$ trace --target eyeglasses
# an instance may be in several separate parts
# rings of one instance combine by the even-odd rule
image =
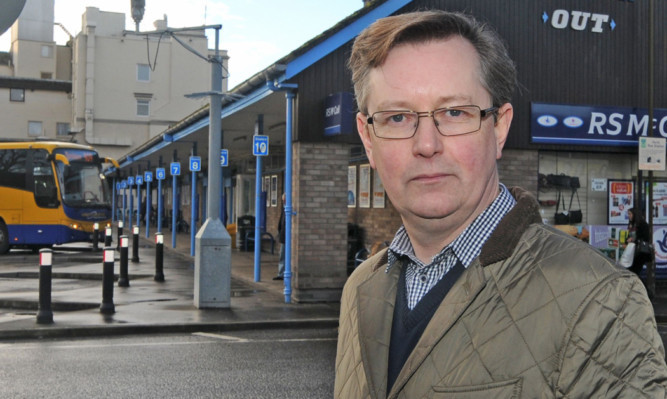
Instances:
[[[391,139],[407,139],[413,137],[417,131],[420,117],[431,117],[439,133],[444,136],[456,136],[475,132],[481,129],[481,121],[488,116],[494,114],[498,111],[498,107],[491,107],[483,110],[474,105],[464,105],[437,109],[426,112],[419,112],[404,110],[392,110],[375,112],[367,119],[367,123],[372,126],[374,133],[378,138]]]

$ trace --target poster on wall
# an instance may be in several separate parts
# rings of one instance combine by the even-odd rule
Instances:
[[[655,251],[655,255],[656,271],[659,271],[667,273],[667,226],[658,226],[654,225],[653,234],[653,240]]]
[[[370,171],[371,169],[369,163],[364,165],[360,165],[359,174],[359,208],[370,208],[370,198],[371,192]]]
[[[385,208],[385,193],[383,185],[379,175],[376,170],[373,170],[373,208]]]
[[[276,175],[272,175],[271,178],[270,187],[271,195],[271,207],[277,207],[277,195],[278,197],[277,190],[278,192],[277,187],[278,176]]]
[[[633,202],[634,192],[634,182],[630,180],[608,180],[608,224],[613,225],[628,224],[628,210],[634,206]]]
[[[646,206],[647,214],[649,209],[653,212],[653,225],[667,225],[667,182],[653,182],[652,197],[653,203],[651,207],[647,206],[649,201],[648,194],[646,197]],[[648,193],[648,182],[645,182],[645,192]],[[650,215],[646,214],[645,217],[648,221]]]
[[[266,192],[267,193],[266,198],[266,207],[269,207],[270,205],[271,194],[270,191],[270,176],[266,176],[263,178],[262,185],[262,191]]]
[[[348,208],[352,208],[356,207],[356,166],[349,166],[348,169]]]

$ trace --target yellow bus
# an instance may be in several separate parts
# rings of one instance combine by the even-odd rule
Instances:
[[[101,158],[92,147],[67,142],[4,140],[0,142],[0,254],[5,253],[12,247],[27,248],[37,248],[78,241],[89,241],[92,237],[94,223],[98,223],[101,227],[110,222],[112,209],[109,188],[102,173],[103,163],[111,163],[118,167],[117,161],[107,158]]]

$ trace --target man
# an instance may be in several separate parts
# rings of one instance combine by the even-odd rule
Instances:
[[[343,291],[336,367],[335,398],[520,398],[665,397],[667,373],[662,342],[657,331],[652,308],[641,282],[584,243],[542,224],[538,204],[529,193],[519,188],[508,189],[499,182],[496,160],[500,158],[513,115],[510,99],[516,85],[516,70],[502,42],[490,28],[463,14],[428,11],[393,16],[376,21],[356,38],[349,61],[359,108],[357,126],[371,166],[378,171],[389,198],[404,222],[390,246],[362,264],[349,279]]]

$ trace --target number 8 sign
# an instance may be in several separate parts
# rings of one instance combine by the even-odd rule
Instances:
[[[197,172],[201,171],[201,157],[197,156],[191,156],[189,159],[190,163],[190,167],[189,168],[191,172]]]

